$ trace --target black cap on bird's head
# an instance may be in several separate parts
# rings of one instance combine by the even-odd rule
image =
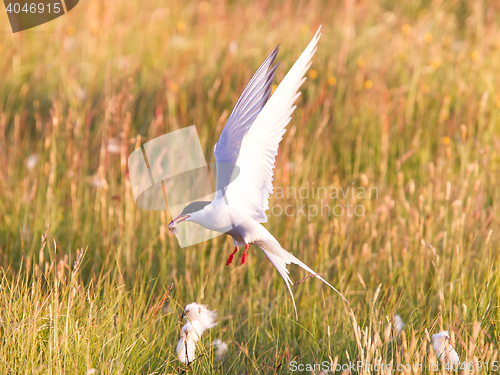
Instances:
[[[174,227],[179,223],[191,217],[190,214],[197,212],[203,209],[203,208],[211,203],[211,201],[197,201],[189,204],[182,210],[181,214],[176,217],[169,225],[169,228]]]
[[[196,212],[202,209],[206,206],[212,202],[210,201],[195,201],[186,206],[182,211],[180,215],[187,215],[191,213]]]

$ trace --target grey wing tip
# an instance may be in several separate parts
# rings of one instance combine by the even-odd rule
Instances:
[[[280,64],[280,62],[277,63],[273,66],[269,68],[268,73],[269,74],[274,74],[275,71]]]
[[[268,57],[265,59],[269,61],[269,70],[273,63],[278,53],[280,44],[278,44],[268,56]]]
[[[270,68],[266,74],[266,80],[267,80],[266,84],[270,87],[271,87],[275,77],[277,66],[278,68],[279,64],[278,62],[277,64]]]

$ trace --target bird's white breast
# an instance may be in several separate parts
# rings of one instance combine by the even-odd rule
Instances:
[[[202,215],[193,220],[200,225],[210,230],[226,233],[230,234],[233,238],[240,242],[251,243],[266,239],[272,235],[260,224],[251,217],[243,212],[237,207],[225,204],[223,200],[217,199],[203,209]]]

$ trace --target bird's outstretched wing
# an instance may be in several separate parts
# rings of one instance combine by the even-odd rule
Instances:
[[[273,171],[275,160],[280,142],[295,108],[294,103],[300,94],[299,89],[305,79],[305,75],[311,64],[320,35],[320,27],[314,37],[279,85],[244,136],[242,141],[236,165],[239,169],[239,174],[227,188],[226,196],[228,204],[237,206],[258,222],[267,222],[267,217],[265,212],[269,207],[268,199],[273,190]]]
[[[237,102],[214,148],[217,172],[217,188],[216,199],[221,198],[223,192],[228,185],[230,180],[233,175],[234,166],[238,158],[243,138],[254,121],[261,111],[271,95],[272,90],[271,86],[275,76],[275,72],[277,65],[271,67],[275,59],[278,52],[278,47],[276,47],[265,60],[249,81]]]

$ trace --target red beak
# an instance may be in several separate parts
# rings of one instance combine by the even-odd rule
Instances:
[[[172,221],[168,226],[170,229],[173,226],[177,225],[177,224],[186,220],[191,217],[189,216],[191,215],[179,215],[173,220]]]

